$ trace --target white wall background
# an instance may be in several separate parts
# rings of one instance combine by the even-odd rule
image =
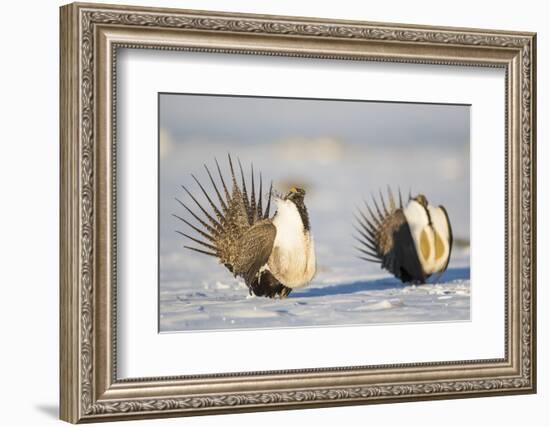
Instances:
[[[1,119],[0,124],[0,256],[0,316],[1,321],[0,394],[2,425],[52,425],[61,423],[57,418],[58,385],[58,97],[58,7],[62,3],[56,0],[9,2],[3,5],[1,31],[2,51],[0,90]],[[242,426],[290,424],[332,425],[345,423],[351,425],[396,425],[405,421],[409,426],[457,425],[476,425],[488,421],[497,426],[527,425],[543,425],[550,405],[550,377],[547,363],[550,356],[550,338],[545,335],[550,322],[550,293],[546,286],[550,271],[546,259],[550,251],[550,244],[542,236],[550,236],[550,197],[545,189],[549,181],[550,151],[547,144],[549,127],[539,118],[538,138],[539,170],[538,178],[539,310],[539,395],[484,398],[446,401],[245,414],[187,419],[130,422],[123,425],[169,425],[208,426],[237,423]],[[424,1],[360,2],[352,0],[325,2],[308,2],[304,0],[281,0],[266,2],[238,0],[193,0],[171,1],[133,0],[134,4],[187,8],[393,22],[538,31],[538,118],[550,116],[550,103],[546,76],[550,75],[550,35],[544,3],[533,0],[484,2],[465,0],[458,2]]]

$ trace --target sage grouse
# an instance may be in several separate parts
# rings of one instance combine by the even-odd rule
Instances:
[[[191,209],[186,203],[176,199],[195,220],[195,224],[180,216],[174,214],[199,236],[195,236],[179,231],[177,232],[198,245],[184,246],[188,249],[217,258],[235,276],[243,277],[251,295],[285,298],[293,289],[303,287],[311,281],[316,271],[316,262],[314,246],[307,209],[304,203],[305,191],[299,188],[293,188],[284,196],[275,193],[271,183],[264,211],[262,204],[262,176],[259,174],[259,190],[256,194],[254,169],[251,164],[251,177],[248,190],[242,166],[239,160],[241,187],[237,182],[232,159],[228,156],[231,178],[231,192],[227,187],[219,163],[215,161],[219,180],[217,184],[208,167],[204,166],[213,190],[210,195],[199,180],[192,175],[210,209],[206,209],[186,187],[181,186],[195,205],[196,210]],[[277,205],[276,213],[270,218],[270,208],[273,197]],[[212,199],[217,198],[217,205]]]
[[[442,273],[446,270],[450,259],[453,237],[448,215],[443,206],[436,207],[429,205],[425,196],[421,194],[413,198],[409,195],[407,206],[403,206],[400,190],[398,208],[391,191],[388,187],[388,204],[385,203],[384,198],[380,192],[381,209],[373,196],[372,200],[375,212],[365,201],[365,211],[359,210],[359,214],[356,218],[358,225],[355,230],[359,233],[356,237],[361,246],[357,248],[361,253],[361,258],[367,261],[378,263],[385,269],[404,282],[423,283],[433,274]]]

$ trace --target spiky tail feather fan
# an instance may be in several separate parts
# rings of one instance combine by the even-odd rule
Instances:
[[[371,262],[377,263],[404,282],[424,282],[426,278],[419,261],[408,223],[403,211],[403,202],[400,189],[399,193],[399,205],[397,205],[392,192],[388,186],[388,205],[385,201],[381,191],[379,192],[380,205],[372,195],[372,207],[364,200],[365,211],[359,209],[356,218],[357,225],[355,229],[358,235],[354,236],[360,245],[355,248],[362,254],[358,258]]]
[[[360,258],[370,262],[381,263],[383,254],[379,245],[382,237],[384,222],[394,214],[397,209],[394,197],[388,186],[389,205],[391,209],[387,209],[382,192],[378,192],[383,211],[381,210],[373,194],[371,195],[372,203],[376,212],[375,214],[370,205],[364,199],[365,212],[357,208],[358,215],[354,216],[359,227],[355,226],[355,229],[359,236],[353,236],[363,246],[355,248],[362,254]],[[399,209],[403,208],[401,191],[399,189]]]
[[[239,159],[238,164],[242,185],[238,184],[232,158],[228,154],[228,161],[231,177],[231,192],[225,181],[218,161],[215,159],[216,168],[219,179],[218,185],[208,166],[203,165],[207,174],[218,204],[214,202],[200,181],[192,174],[193,179],[200,189],[211,211],[209,212],[185,186],[181,186],[194,203],[195,211],[182,201],[176,198],[177,202],[200,224],[201,228],[181,216],[174,214],[176,218],[180,220],[201,237],[199,237],[180,231],[176,231],[195,244],[183,246],[192,251],[218,258],[234,275],[238,275],[244,278],[250,292],[260,296],[272,297],[276,295],[287,296],[290,289],[281,284],[271,275],[269,271],[265,271],[250,277],[235,268],[240,253],[239,242],[243,235],[255,225],[269,220],[273,188],[271,183],[269,189],[266,205],[264,211],[262,198],[263,192],[263,182],[261,172],[259,176],[259,188],[257,194],[254,168],[252,164],[250,171],[250,192],[247,186],[244,171]],[[197,211],[202,212],[202,217]]]

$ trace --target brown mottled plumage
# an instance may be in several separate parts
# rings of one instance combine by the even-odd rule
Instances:
[[[270,188],[265,210],[262,205],[262,175],[259,176],[259,190],[256,197],[255,179],[253,165],[251,169],[250,194],[247,187],[242,165],[238,162],[241,180],[241,187],[237,182],[232,159],[228,154],[232,189],[229,191],[217,160],[216,167],[223,192],[222,194],[208,167],[204,165],[218,202],[218,207],[214,202],[198,179],[192,175],[209,205],[211,212],[206,209],[186,187],[181,186],[202,213],[202,218],[182,201],[176,199],[197,222],[201,225],[202,229],[180,216],[174,215],[202,237],[202,240],[180,231],[177,232],[200,246],[184,246],[191,250],[218,258],[234,275],[243,278],[251,294],[272,297],[277,295],[286,296],[291,290],[279,282],[268,270],[260,271],[267,262],[271,254],[276,234],[276,228],[269,217],[272,197],[272,184]]]

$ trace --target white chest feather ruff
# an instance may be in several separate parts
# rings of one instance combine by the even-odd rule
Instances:
[[[430,274],[443,271],[447,264],[450,254],[450,226],[444,212],[441,208],[428,205],[429,217],[425,209],[417,202],[413,200],[407,206],[404,210],[416,248],[419,260],[425,273]],[[431,226],[428,219],[431,218]]]
[[[293,202],[286,200],[278,200],[277,213],[273,219],[273,223],[277,229],[273,250],[268,262],[269,270],[281,283],[290,288],[299,288],[304,286],[311,281],[315,274],[316,268],[316,263],[313,238],[309,231],[305,231],[301,217],[296,207]]]

